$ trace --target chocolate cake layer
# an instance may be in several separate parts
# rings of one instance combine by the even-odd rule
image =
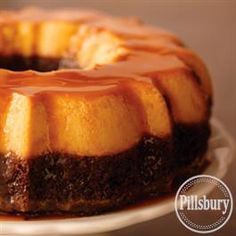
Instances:
[[[149,136],[144,137],[136,146],[124,152],[112,156],[94,157],[82,157],[59,153],[52,153],[39,156],[26,160],[21,160],[12,153],[0,156],[0,211],[21,214],[29,214],[72,213],[78,215],[91,215],[120,208],[128,204],[136,202],[145,199],[156,197],[174,191],[182,181],[192,175],[200,173],[207,163],[203,156],[207,148],[207,141],[210,134],[209,124],[205,123],[197,125],[176,125],[174,131],[173,138],[159,139],[155,137]]]

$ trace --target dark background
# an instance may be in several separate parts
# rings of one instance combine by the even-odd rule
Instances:
[[[221,120],[234,137],[236,137],[236,37],[236,0],[164,0],[160,1],[156,0],[73,0],[43,0],[39,1],[23,0],[0,0],[0,9],[7,8],[20,8],[24,6],[42,6],[48,8],[69,7],[74,6],[82,8],[91,8],[104,11],[113,15],[133,16],[137,16],[149,23],[163,27],[179,35],[187,44],[198,52],[203,58],[208,66],[213,80],[215,93],[214,104],[214,116]],[[194,235],[181,225],[173,213],[165,217],[119,231],[113,233],[114,236],[127,235],[174,235]],[[235,213],[229,223],[221,230],[213,235],[233,235],[236,231],[236,217]],[[236,186],[234,172],[236,166],[235,162],[225,180],[235,196]]]

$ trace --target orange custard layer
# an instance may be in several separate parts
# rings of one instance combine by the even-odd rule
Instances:
[[[49,12],[36,9],[27,9],[20,12],[0,12],[0,56],[20,55],[27,58],[33,56],[51,58],[62,58],[62,60],[72,60],[82,69],[67,69],[62,67],[55,71],[41,73],[30,70],[20,72],[0,69],[0,153],[14,153],[20,158],[25,159],[34,157],[41,154],[55,152],[73,154],[80,156],[102,156],[115,154],[127,150],[137,144],[144,135],[150,135],[160,138],[172,137],[174,124],[195,124],[206,122],[209,118],[210,104],[212,93],[210,78],[204,64],[198,56],[189,49],[182,46],[182,42],[175,36],[158,28],[147,26],[133,18],[119,19],[94,12],[78,11],[61,11]]]

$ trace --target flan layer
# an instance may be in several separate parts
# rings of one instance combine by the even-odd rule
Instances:
[[[174,124],[195,124],[206,121],[209,113],[208,103],[199,87],[190,72],[184,69],[178,69],[174,71],[156,72],[152,79],[143,77],[135,79],[128,78],[100,79],[94,78],[89,80],[76,72],[72,72],[40,74],[33,72],[16,73],[12,72],[2,72],[0,76],[1,82],[1,94],[4,104],[1,120],[2,126],[2,141],[0,149],[2,153],[13,152],[21,158],[29,158],[43,153],[58,152],[74,154],[81,156],[102,156],[125,151],[139,142],[143,136],[147,134],[162,138],[168,137],[172,135]]]

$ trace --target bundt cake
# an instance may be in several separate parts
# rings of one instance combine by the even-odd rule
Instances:
[[[143,24],[140,20],[133,18],[115,18],[99,12],[72,10],[47,10],[28,8],[20,11],[0,11],[0,176],[0,209],[1,213],[22,214],[63,214],[92,215],[117,209],[132,203],[173,192],[183,179],[201,172],[207,163],[205,154],[210,133],[209,119],[211,111],[212,95],[211,82],[206,68],[201,59],[175,36],[161,29]]]

